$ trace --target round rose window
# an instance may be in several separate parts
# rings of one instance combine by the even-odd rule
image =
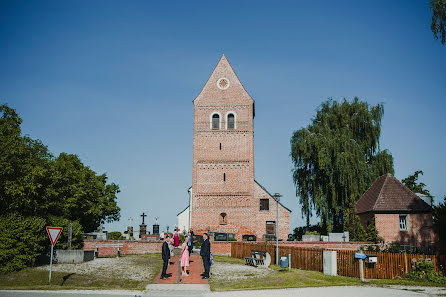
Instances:
[[[217,81],[217,85],[219,89],[224,90],[228,88],[230,83],[229,84],[229,80],[226,78],[221,78]]]

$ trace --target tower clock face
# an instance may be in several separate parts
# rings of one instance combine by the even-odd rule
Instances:
[[[217,84],[218,88],[222,90],[226,90],[229,87],[230,83],[228,79],[226,78],[220,78],[217,82]]]

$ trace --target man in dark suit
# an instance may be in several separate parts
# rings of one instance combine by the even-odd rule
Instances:
[[[209,278],[210,268],[210,243],[207,232],[203,234],[204,243],[201,245],[200,255],[202,258],[204,269],[204,273],[202,279],[207,279]]]
[[[168,245],[167,240],[170,240],[169,235],[166,234],[162,246],[162,251],[163,267],[161,277],[162,279],[166,279],[168,276],[166,272],[168,264],[168,262],[170,258],[170,250]]]

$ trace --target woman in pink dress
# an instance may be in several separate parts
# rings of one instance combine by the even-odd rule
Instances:
[[[181,265],[182,275],[187,276],[189,275],[186,270],[189,265],[189,253],[187,245],[188,239],[188,237],[185,237],[185,240],[182,245],[181,260]]]
[[[174,247],[178,247],[179,245],[179,236],[178,231],[176,228],[174,235],[173,240],[174,238]]]

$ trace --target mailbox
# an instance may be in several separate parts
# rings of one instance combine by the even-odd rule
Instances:
[[[371,264],[377,263],[377,255],[367,255],[366,259],[365,257],[365,262],[368,263],[373,263]]]

